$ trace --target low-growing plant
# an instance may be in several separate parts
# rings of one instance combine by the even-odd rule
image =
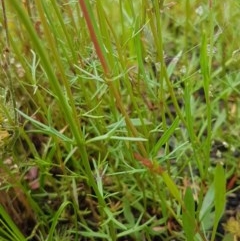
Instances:
[[[238,39],[239,32],[235,31],[238,21],[237,3],[230,1],[225,3],[193,1],[186,0],[177,2],[159,0],[125,1],[96,1],[83,0],[75,1],[55,0],[25,1],[2,1],[1,33],[4,37],[0,42],[2,48],[0,92],[0,143],[1,153],[0,177],[1,188],[0,209],[1,223],[0,234],[1,240],[187,240],[217,240],[234,238],[238,235],[233,226],[233,217],[223,224],[228,204],[227,197],[238,189],[237,161],[239,144],[237,140],[238,126],[238,43],[229,39]]]

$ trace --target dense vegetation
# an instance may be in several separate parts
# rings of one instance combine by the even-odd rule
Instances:
[[[240,224],[238,207],[239,191],[239,131],[239,86],[240,82],[239,67],[239,34],[240,4],[236,1],[211,1],[185,0],[177,1],[151,0],[132,1],[110,0],[93,1],[87,0],[74,0],[6,1],[2,0],[0,38],[1,54],[0,91],[0,240],[26,241],[81,240],[212,240],[237,240],[240,236]]]

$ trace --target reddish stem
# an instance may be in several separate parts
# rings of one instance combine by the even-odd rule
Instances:
[[[164,171],[159,165],[154,165],[154,163],[153,163],[148,159],[143,157],[139,154],[138,153],[134,153],[134,158],[139,161],[151,171],[161,175]]]
[[[105,74],[108,76],[109,72],[109,69],[105,58],[103,54],[102,50],[100,46],[95,32],[94,29],[89,13],[86,5],[85,0],[79,0],[79,3],[81,7],[83,15],[87,24],[91,39],[94,45],[96,52],[97,55],[101,63]]]
[[[228,191],[232,189],[233,189],[234,185],[235,185],[238,178],[239,177],[235,174],[236,175],[233,175],[227,185],[227,189]]]

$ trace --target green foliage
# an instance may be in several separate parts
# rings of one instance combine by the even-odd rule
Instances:
[[[18,227],[17,227],[12,219],[6,211],[2,205],[0,205],[1,225],[1,227],[0,232],[2,236],[1,239],[7,240],[24,241],[26,240],[21,232]]]
[[[0,78],[0,185],[0,212],[2,223],[0,230],[0,240],[152,240],[156,237],[163,240],[189,240],[204,241],[217,239],[219,225],[225,227],[226,232],[225,239],[234,238],[236,234],[230,226],[238,224],[238,219],[225,225],[220,224],[226,205],[226,198],[231,190],[226,190],[227,180],[237,173],[239,163],[233,151],[239,148],[238,134],[240,130],[238,97],[239,75],[239,46],[237,40],[240,36],[236,28],[239,24],[239,4],[234,1],[223,2],[188,0],[175,2],[153,0],[131,1],[106,0],[98,1],[82,0],[78,1],[54,0],[24,1],[2,1],[0,44],[2,48]],[[28,222],[32,222],[28,229],[24,228]],[[15,200],[8,206],[8,200]],[[225,147],[219,149],[219,143]]]
[[[214,221],[213,232],[211,240],[213,241],[215,238],[215,234],[217,227],[217,226],[224,211],[226,203],[226,181],[224,169],[222,165],[220,164],[218,164],[215,170],[214,177],[214,191],[215,195],[214,200],[215,210]]]
[[[184,199],[184,204],[185,210],[183,210],[182,220],[183,224],[183,228],[186,234],[186,240],[190,240],[189,241],[194,239],[196,227],[195,220],[195,204],[193,195],[192,190],[188,187],[185,194]]]

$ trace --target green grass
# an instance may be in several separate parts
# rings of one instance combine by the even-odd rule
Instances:
[[[1,219],[0,240],[32,240],[36,241],[67,240],[212,240],[233,240],[239,235],[232,226],[239,221],[237,213],[232,222],[221,222],[229,194],[238,190],[238,181],[233,185],[229,184],[231,179],[238,177],[239,122],[238,91],[239,79],[239,48],[238,44],[239,4],[232,0],[224,3],[213,1],[208,2],[183,0],[178,2],[153,0],[131,1],[90,1],[86,0],[74,1],[27,1],[21,4],[16,0],[2,1],[1,28],[1,53],[0,110],[0,184],[0,213]],[[218,233],[221,226],[225,226],[225,234]]]

